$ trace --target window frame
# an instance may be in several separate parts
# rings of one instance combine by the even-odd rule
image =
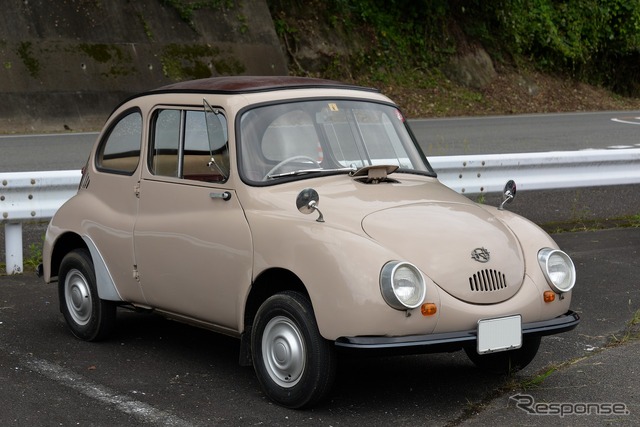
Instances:
[[[202,114],[205,132],[207,130],[206,125],[206,111],[203,105],[196,106],[194,105],[166,105],[158,105],[150,112],[149,127],[149,137],[146,163],[149,174],[155,179],[166,179],[175,180],[175,182],[184,182],[208,184],[223,184],[229,181],[229,177],[222,174],[217,174],[214,169],[211,169],[211,176],[219,176],[223,178],[219,180],[211,180],[191,178],[184,176],[185,168],[185,159],[189,151],[185,144],[187,143],[189,130],[187,127],[189,120],[188,116],[190,112]],[[177,142],[177,176],[158,174],[155,170],[154,163],[156,155],[157,125],[159,117],[163,111],[174,111],[179,113],[178,139]],[[225,110],[219,106],[215,106],[214,109],[224,118],[227,140],[222,149],[226,146],[227,156],[230,162],[229,137],[229,129],[227,116]],[[211,156],[211,148],[206,133],[207,156]],[[213,155],[217,155],[214,151]]]
[[[110,124],[107,130],[102,137],[98,145],[94,159],[94,165],[97,171],[105,173],[128,176],[133,176],[139,168],[142,155],[142,151],[144,131],[144,119],[141,109],[137,107],[133,107],[124,111],[115,118]],[[137,160],[135,168],[132,170],[117,169],[109,167],[103,165],[105,149],[116,127],[117,127],[125,118],[137,113],[140,120],[140,130]],[[129,152],[136,152],[134,150]]]
[[[262,102],[246,106],[238,111],[235,116],[233,125],[236,136],[236,153],[238,169],[238,173],[242,181],[249,186],[259,187],[276,185],[294,181],[314,178],[318,175],[310,174],[288,177],[283,177],[276,180],[262,181],[257,181],[249,176],[246,169],[245,160],[246,155],[244,146],[248,142],[244,140],[243,129],[243,121],[247,113],[260,108],[285,104],[312,102],[344,102],[359,102],[375,104],[392,108],[398,111],[402,118],[402,122],[401,126],[406,130],[407,134],[413,145],[414,154],[423,162],[426,170],[410,169],[403,169],[398,173],[403,173],[424,176],[433,178],[437,176],[428,159],[417,140],[400,109],[397,105],[391,102],[386,102],[364,98],[357,98],[351,97],[337,96],[335,97],[307,97],[291,99],[284,99]],[[328,149],[323,155],[333,157],[332,150]],[[326,141],[321,138],[321,142],[324,151]],[[269,161],[263,155],[261,161]],[[343,172],[335,172],[335,174],[339,174]],[[325,132],[324,128],[320,131]]]

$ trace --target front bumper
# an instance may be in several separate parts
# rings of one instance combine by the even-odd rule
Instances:
[[[455,351],[468,346],[476,346],[477,330],[463,331],[433,334],[404,336],[397,337],[373,336],[339,337],[335,342],[336,347],[346,350],[368,350],[395,353],[433,353]],[[565,314],[549,320],[522,324],[523,340],[528,337],[550,335],[572,330],[580,323],[580,316],[571,310]]]

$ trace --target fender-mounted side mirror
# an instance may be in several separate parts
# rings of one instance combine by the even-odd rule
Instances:
[[[506,184],[503,191],[503,200],[498,209],[503,211],[505,204],[510,203],[512,202],[516,195],[516,184],[513,180],[509,180]]]

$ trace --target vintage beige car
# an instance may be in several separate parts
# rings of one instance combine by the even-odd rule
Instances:
[[[58,283],[60,308],[74,336],[89,341],[104,339],[115,327],[117,306],[154,311],[165,316],[241,339],[240,363],[254,368],[265,394],[282,406],[297,408],[312,406],[330,391],[340,353],[419,353],[464,350],[475,364],[500,373],[522,368],[534,358],[542,336],[574,329],[580,317],[569,309],[576,271],[571,260],[542,229],[510,211],[476,203],[440,184],[397,105],[376,90],[323,80],[291,77],[222,77],[178,83],[135,96],[121,104],[108,119],[85,166],[77,194],[61,207],[49,225],[44,248],[44,281]],[[516,193],[512,181],[505,189],[507,203]]]

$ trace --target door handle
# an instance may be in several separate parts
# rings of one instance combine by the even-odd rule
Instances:
[[[222,192],[212,192],[210,193],[210,197],[213,199],[221,199],[225,201],[226,201],[230,200],[232,195],[231,194],[229,191],[226,191]]]

